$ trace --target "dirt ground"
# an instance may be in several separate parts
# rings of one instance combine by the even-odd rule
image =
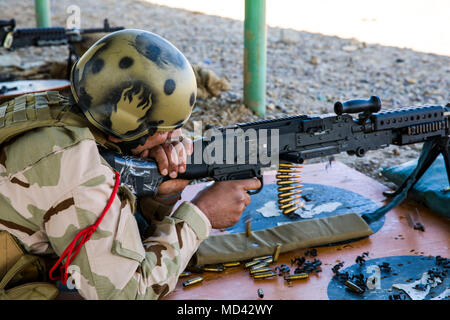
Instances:
[[[357,40],[306,32],[269,27],[267,42],[267,110],[266,119],[298,114],[319,114],[332,112],[334,102],[377,95],[382,99],[383,108],[388,108],[434,104],[444,105],[450,101],[450,57],[418,52],[412,50],[364,43]],[[90,1],[84,0],[76,1],[60,0],[51,2],[53,25],[66,26],[67,8],[74,4],[81,8],[81,28],[100,27],[104,18],[108,18],[111,25],[143,29],[157,33],[169,40],[183,52],[192,64],[209,68],[221,77],[225,77],[231,82],[231,90],[209,99],[199,99],[186,129],[193,129],[192,122],[201,120],[203,124],[224,125],[261,119],[243,105],[243,21],[235,20],[152,4],[144,1],[133,0],[113,1],[102,0]],[[418,157],[422,145],[412,145],[403,147],[391,146],[385,149],[367,153],[363,158],[352,157],[345,154],[337,155],[336,159],[382,182],[387,183],[380,173],[381,168],[403,163]],[[12,53],[0,49],[0,66],[8,62],[31,66],[42,61],[66,61],[67,49],[63,47],[20,49]],[[33,4],[27,1],[2,0],[0,4],[0,19],[16,18],[17,27],[33,27],[35,23]]]

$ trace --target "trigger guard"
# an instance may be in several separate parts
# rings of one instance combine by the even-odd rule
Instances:
[[[262,189],[264,185],[263,181],[263,177],[257,177],[258,179],[261,183],[261,187],[259,189],[253,190],[246,190],[247,194],[252,195],[254,195],[260,192]]]

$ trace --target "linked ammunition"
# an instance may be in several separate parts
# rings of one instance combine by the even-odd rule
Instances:
[[[276,274],[275,272],[271,271],[267,272],[266,272],[255,274],[253,276],[254,279],[261,279],[275,276]]]
[[[303,165],[288,163],[281,163],[280,162],[279,167],[292,168],[302,168],[303,166]]]
[[[279,179],[296,179],[301,177],[298,175],[290,175],[282,174],[280,175],[276,175],[276,178]]]
[[[288,185],[298,183],[301,181],[297,180],[279,180],[281,181],[277,181],[277,185]]]
[[[203,281],[203,277],[199,276],[200,277],[193,278],[188,280],[184,282],[183,283],[183,287],[191,286],[192,285]]]
[[[288,275],[284,276],[284,280],[290,281],[292,280],[296,280],[308,278],[308,274],[306,273],[302,273],[298,274]]]
[[[292,169],[278,169],[278,173],[300,173],[301,171],[302,170]]]
[[[293,195],[298,194],[302,192],[302,190],[297,190],[297,191],[285,193],[281,193],[277,195],[280,197],[288,197]],[[302,185],[298,186],[300,187],[304,186]]]
[[[296,199],[301,198],[301,195],[296,195],[298,196],[287,198],[286,198],[278,200],[279,203],[282,204],[288,202],[289,202]]]
[[[279,206],[280,209],[285,209],[297,204],[301,201],[299,200],[297,200],[297,201],[289,203]]]
[[[279,192],[292,190],[295,189],[302,187],[301,185],[299,186],[287,186],[279,187],[278,190]]]
[[[283,214],[288,214],[294,211],[300,207],[298,205],[300,201],[299,200],[294,202],[294,200],[300,198],[299,193],[302,193],[302,190],[295,190],[300,188],[304,186],[300,184],[302,180],[300,180],[300,175],[295,175],[291,173],[298,172],[302,171],[294,168],[302,168],[304,166],[285,163],[282,164],[280,164],[276,178],[279,179],[276,183],[282,187],[278,187],[278,197],[279,209],[282,210]]]
[[[282,211],[285,215],[290,213],[293,212],[301,207],[302,206],[294,206],[296,207],[289,208]]]

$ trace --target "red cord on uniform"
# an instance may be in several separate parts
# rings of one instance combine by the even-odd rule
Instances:
[[[78,233],[73,240],[67,247],[62,254],[59,259],[52,268],[49,273],[50,280],[60,280],[65,285],[68,277],[67,270],[70,264],[80,251],[82,246],[88,241],[97,228],[101,222],[106,213],[110,208],[117,193],[119,185],[120,179],[120,174],[117,172],[115,172],[115,184],[109,200],[105,208],[100,216],[94,224],[78,232]],[[60,264],[60,275],[56,277],[52,275],[54,271]],[[64,265],[62,263],[62,259],[66,258],[66,261]],[[78,244],[78,240],[80,240]]]

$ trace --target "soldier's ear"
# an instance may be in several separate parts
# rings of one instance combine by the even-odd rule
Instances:
[[[118,138],[114,137],[110,135],[108,135],[108,140],[114,143],[118,143],[122,142],[122,140]]]

